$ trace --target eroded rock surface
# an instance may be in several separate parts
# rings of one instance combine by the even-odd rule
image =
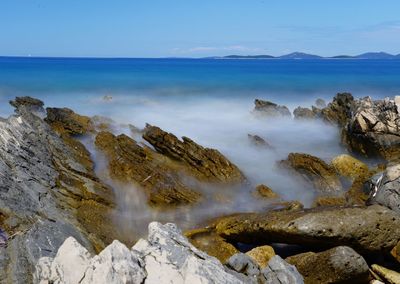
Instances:
[[[216,258],[211,257],[192,246],[176,227],[173,223],[164,225],[154,222],[149,225],[149,234],[147,240],[141,239],[131,250],[116,240],[97,256],[88,256],[87,251],[73,240],[67,239],[61,247],[55,258],[42,258],[36,267],[35,282],[44,284],[49,283],[72,284],[69,272],[74,269],[74,279],[80,279],[80,283],[112,284],[117,283],[150,283],[155,284],[166,283],[247,283],[239,275],[228,271]]]
[[[281,243],[308,245],[319,247],[349,246],[361,253],[388,253],[397,243],[400,238],[400,216],[395,212],[379,205],[374,205],[367,207],[354,207],[346,208],[326,207],[292,211],[280,210],[259,214],[252,213],[240,214],[230,217],[222,218],[216,226],[217,233],[230,242],[269,244],[274,242]]]
[[[45,256],[54,256],[58,248],[68,236],[72,236],[87,247],[91,252],[103,248],[108,242],[117,237],[114,232],[109,226],[110,222],[108,214],[113,207],[113,194],[110,188],[100,182],[94,175],[90,159],[85,165],[80,162],[77,150],[64,143],[63,139],[42,119],[45,115],[42,101],[26,97],[13,100],[10,104],[16,107],[16,113],[7,119],[0,119],[0,181],[0,226],[7,236],[4,247],[0,247],[0,282],[17,283],[31,283],[32,268],[39,258]]]
[[[257,98],[254,102],[255,105],[254,112],[259,115],[271,117],[291,117],[291,114],[288,108],[285,106],[278,105],[272,102],[258,99]]]
[[[182,141],[178,139],[175,135],[166,132],[155,126],[147,125],[144,131],[143,138],[148,142],[159,152],[173,159],[186,164],[189,170],[195,173],[195,175],[204,180],[212,182],[237,183],[242,182],[246,179],[237,166],[232,163],[217,150],[203,147],[199,145],[192,140],[186,137],[182,137]]]
[[[286,261],[291,264],[296,266],[297,270],[302,274],[306,283],[346,283],[350,284],[363,283],[367,283],[369,275],[369,268],[362,256],[357,253],[350,247],[341,246],[319,253],[308,252],[286,258]]]
[[[280,165],[288,169],[292,169],[297,174],[306,182],[312,185],[316,189],[322,192],[336,192],[342,190],[342,186],[334,168],[326,163],[322,160],[318,158],[308,154],[298,153],[290,153],[287,159],[280,162]]]
[[[320,115],[322,119],[330,123],[337,125],[342,126],[346,125],[349,120],[351,119],[352,115],[352,111],[354,103],[354,97],[349,93],[338,93],[333,99],[333,101],[326,107],[321,110]]]

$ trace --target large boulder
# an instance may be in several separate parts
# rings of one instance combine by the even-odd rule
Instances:
[[[278,105],[272,102],[258,99],[255,99],[254,103],[255,105],[254,112],[258,115],[272,117],[291,117],[291,114],[288,108],[285,106]]]
[[[343,190],[338,176],[334,168],[326,163],[321,159],[308,154],[298,153],[290,153],[287,159],[280,162],[280,165],[295,172],[305,182],[313,186],[313,187],[321,192],[327,193],[332,192],[337,192]]]
[[[282,210],[271,211],[266,213],[254,213],[240,214],[220,219],[216,226],[217,233],[229,241],[253,244],[286,243],[291,244],[307,245],[318,247],[350,246],[360,253],[388,253],[397,243],[400,239],[400,216],[395,212],[379,205],[374,205],[367,207],[325,207],[292,211]]]
[[[387,168],[383,174],[375,176],[370,181],[373,188],[367,203],[371,204],[379,204],[399,213],[400,213],[400,164],[396,164]]]
[[[46,108],[47,116],[44,120],[48,123],[55,129],[62,133],[65,133],[73,135],[85,134],[94,130],[94,125],[89,117],[80,115],[76,113],[70,109],[66,108]]]
[[[168,160],[160,159],[151,151],[142,147],[133,139],[123,134],[116,136],[109,132],[101,132],[96,136],[95,145],[108,157],[108,167],[111,178],[127,183],[132,183],[145,189],[148,199],[149,205],[164,206],[173,206],[193,203],[199,200],[200,194],[186,186],[175,167],[171,166]]]
[[[314,119],[317,117],[317,113],[310,109],[309,108],[297,107],[298,108],[294,109],[293,114],[296,119]]]
[[[344,246],[336,247],[329,250],[318,253],[310,252],[304,253],[286,258],[287,262],[295,266],[302,275],[304,277],[305,283],[339,283],[343,284],[364,283],[368,283],[369,273],[369,269],[368,265],[361,255],[355,252],[352,248]]]
[[[87,251],[72,239],[67,239],[60,248],[55,258],[41,258],[37,265],[34,279],[36,283],[58,283],[62,284],[85,283],[109,284],[118,283],[149,283],[153,284],[162,283],[245,283],[241,277],[233,271],[229,271],[216,259],[198,250],[188,242],[174,224],[162,224],[154,222],[149,225],[149,234],[147,240],[141,239],[130,249],[116,240],[97,256],[88,255]]]
[[[189,170],[201,179],[212,182],[237,183],[242,182],[246,179],[240,170],[217,150],[203,147],[186,137],[182,137],[182,141],[178,139],[175,135],[166,132],[155,126],[147,125],[144,131],[143,138],[148,142],[160,153],[185,164]]]
[[[97,179],[93,171],[93,163],[89,159],[85,165],[80,162],[76,149],[66,144],[43,119],[45,115],[42,102],[36,99],[24,97],[15,100],[10,103],[16,107],[15,114],[6,119],[0,119],[0,228],[2,232],[4,245],[0,247],[0,282],[13,283],[31,283],[34,265],[39,258],[46,256],[53,257],[59,247],[68,236],[72,236],[87,247],[89,251],[94,252],[100,250],[113,239],[119,237],[111,224],[110,213],[114,206],[114,195],[110,188]]]
[[[354,103],[354,97],[349,93],[338,93],[333,99],[333,101],[326,107],[321,110],[320,115],[324,121],[337,125],[342,126],[346,125],[349,120],[351,119],[352,115],[352,111]]]
[[[332,160],[332,165],[337,172],[342,176],[346,177],[354,181],[358,178],[362,177],[366,178],[369,177],[370,173],[369,169],[367,165],[361,161],[351,156],[346,154],[342,154],[342,155],[337,156],[333,159]]]
[[[397,105],[394,101],[389,99],[373,101],[370,97],[366,97],[357,101],[354,110],[352,117],[348,124],[343,131],[343,140],[352,151],[359,153],[368,157],[374,157],[383,158],[387,160],[395,160],[400,158],[400,138],[399,134],[400,120]]]

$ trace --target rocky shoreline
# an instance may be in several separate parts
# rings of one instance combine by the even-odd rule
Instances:
[[[355,99],[349,92],[336,95],[329,104],[319,99],[312,108],[297,107],[292,114],[296,120],[321,120],[340,129],[340,142],[348,150],[330,161],[304,153],[290,153],[286,159],[276,162],[277,167],[314,192],[315,200],[310,208],[305,208],[300,202],[282,199],[268,184],[252,184],[241,169],[216,149],[204,147],[186,136],[180,139],[156,126],[147,125],[143,130],[130,125],[133,135],[114,133],[110,118],[82,116],[67,108],[45,108],[42,101],[28,97],[18,97],[9,103],[15,108],[15,114],[6,119],[0,118],[0,283],[13,283],[369,283],[400,283],[400,184],[400,98],[377,100],[369,98]],[[228,189],[239,188],[272,205],[251,213],[236,212],[227,216],[219,215],[200,224],[192,224],[191,230],[182,233],[174,224],[150,223],[147,239],[137,232],[122,233],[114,222],[124,213],[119,211],[117,194],[112,184],[98,175],[91,153],[82,141],[81,137],[89,137],[97,151],[104,155],[108,179],[123,184],[132,184],[143,194],[148,206],[161,214],[201,204],[210,199],[220,199],[217,191],[212,195],[205,193],[204,186]],[[253,113],[256,119],[292,119],[288,107],[257,99]],[[255,132],[248,135],[249,143],[262,150],[274,151],[274,146]]]

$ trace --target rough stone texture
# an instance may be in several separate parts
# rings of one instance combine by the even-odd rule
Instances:
[[[108,226],[110,222],[108,215],[113,206],[113,196],[112,191],[95,177],[88,160],[86,165],[80,164],[78,150],[67,145],[42,119],[45,115],[42,101],[26,97],[17,99],[10,104],[17,107],[16,114],[6,119],[0,119],[0,226],[7,236],[4,247],[0,247],[0,282],[13,283],[31,283],[32,267],[41,256],[54,256],[58,248],[68,236],[72,236],[92,251],[100,249],[117,236]],[[86,210],[93,212],[92,216],[85,214]]]
[[[275,256],[275,252],[273,248],[270,246],[266,245],[264,246],[260,246],[253,249],[245,253],[254,260],[261,268],[265,268],[272,257]]]
[[[326,103],[325,100],[324,100],[320,98],[318,98],[315,102],[315,106],[319,108],[321,108],[321,109],[326,107]]]
[[[352,117],[347,126],[343,132],[343,140],[351,150],[369,157],[374,157],[383,158],[387,160],[395,160],[400,158],[400,134],[399,136],[400,124],[398,107],[394,101],[387,99],[374,101],[369,97],[356,101]]]
[[[116,283],[149,283],[153,284],[166,283],[244,283],[240,277],[231,273],[216,259],[198,250],[188,242],[186,238],[182,236],[180,231],[172,224],[160,225],[162,224],[154,222],[149,225],[149,234],[147,240],[141,239],[131,250],[116,240],[98,255],[88,259],[84,248],[71,247],[68,240],[62,245],[55,259],[42,258],[37,265],[35,276],[35,283],[78,283],[68,281],[64,276],[66,272],[76,268],[78,260],[81,267],[77,268],[74,278],[81,279],[79,283],[111,284]],[[67,254],[63,253],[67,248],[71,251]],[[59,263],[66,264],[61,266]]]
[[[316,157],[307,154],[299,153],[290,153],[287,159],[280,162],[280,165],[288,169],[292,170],[306,182],[312,185],[316,189],[322,192],[334,192],[341,191],[342,187],[339,179],[334,168],[326,163],[322,160]]]
[[[47,113],[46,122],[50,124],[53,128],[73,135],[80,134],[84,134],[94,130],[94,125],[89,117],[79,115],[74,112],[70,109],[66,108],[46,108]]]
[[[400,283],[400,273],[397,272],[378,265],[377,264],[373,264],[371,267],[373,271],[374,272],[386,282],[390,284],[396,284]]]
[[[217,150],[203,147],[186,137],[182,137],[182,141],[172,134],[166,132],[155,126],[147,125],[144,132],[143,137],[149,143],[159,152],[173,159],[184,163],[187,165],[188,169],[195,173],[198,177],[208,181],[214,182],[235,183],[242,182],[246,179],[237,166],[232,163]]]
[[[400,163],[395,165],[387,168],[383,175],[381,175],[376,179],[370,180],[374,187],[369,198],[368,201],[369,204],[379,204],[391,209],[399,213],[400,213]]]
[[[393,249],[391,250],[391,254],[399,263],[400,261],[400,243],[399,241],[395,247],[393,247]]]
[[[198,229],[189,231],[184,234],[194,246],[202,251],[203,251],[210,255],[215,257],[221,261],[221,263],[225,263],[230,257],[239,252],[233,245],[227,242],[220,236],[216,234],[212,228],[206,228],[202,229]]]
[[[297,270],[301,273],[304,278],[305,283],[346,283],[350,284],[357,283],[367,283],[369,276],[369,268],[365,260],[350,247],[341,246],[319,253],[308,252],[286,258],[286,261],[291,264],[296,266]]]
[[[339,93],[334,97],[332,102],[325,108],[321,110],[320,115],[322,119],[330,123],[341,126],[345,126],[352,116],[352,112],[354,101],[353,96],[349,93]]]
[[[273,148],[266,140],[261,137],[257,135],[254,135],[248,134],[249,141],[255,146],[262,148],[271,149]]]
[[[254,102],[255,105],[254,112],[259,115],[271,117],[290,117],[291,115],[290,111],[289,110],[286,106],[281,106],[269,101],[262,100],[258,99],[257,98]]]
[[[312,207],[335,206],[343,206],[347,204],[346,199],[345,197],[337,196],[318,196],[320,197],[316,197],[312,205]]]
[[[260,196],[264,198],[270,199],[274,198],[278,198],[280,196],[272,190],[272,189],[267,186],[263,184],[261,184],[256,186],[256,195]]]
[[[357,159],[351,156],[346,154],[343,154],[336,157],[332,160],[332,164],[335,169],[340,175],[351,179],[354,180],[360,177],[369,177],[370,174],[368,166],[364,163]]]
[[[388,253],[397,243],[400,239],[400,215],[384,207],[378,205],[374,205],[365,208],[359,207],[342,208],[328,207],[291,211],[281,210],[258,214],[253,213],[241,214],[220,219],[216,226],[217,233],[230,242],[269,244],[274,242],[307,245],[318,247],[350,246],[360,253]]]
[[[173,206],[193,203],[199,200],[200,194],[185,185],[177,171],[169,161],[164,159],[160,159],[150,150],[142,147],[133,139],[123,134],[116,136],[108,132],[100,132],[96,137],[95,144],[99,149],[105,153],[108,159],[110,176],[113,178],[123,182],[132,182],[144,188],[148,197],[148,201],[150,205],[165,206]]]
[[[227,266],[233,270],[237,272],[245,275],[256,280],[260,274],[260,268],[258,264],[249,256],[245,254],[242,253],[238,253],[234,255],[227,261]]]
[[[310,109],[309,108],[297,107],[293,112],[294,117],[297,119],[315,119],[317,115],[317,113]]]
[[[304,283],[303,277],[297,270],[295,266],[289,264],[283,260],[280,256],[276,255],[276,256],[272,257],[267,266],[262,272],[263,275],[266,280],[265,283],[268,284],[283,284],[281,283],[290,284],[300,284]]]

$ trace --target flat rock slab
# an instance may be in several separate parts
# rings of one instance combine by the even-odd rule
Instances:
[[[400,238],[400,216],[395,212],[379,205],[375,205],[368,207],[333,207],[309,209],[292,211],[279,210],[260,214],[251,213],[222,218],[216,226],[217,233],[229,241],[256,244],[285,243],[329,247],[345,245],[353,248],[360,253],[372,253],[389,252],[397,243]]]

